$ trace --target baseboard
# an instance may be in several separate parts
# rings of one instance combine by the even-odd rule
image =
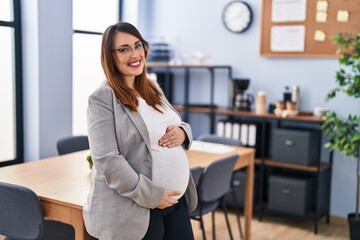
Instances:
[[[330,222],[331,224],[335,224],[339,226],[342,226],[347,227],[348,225],[347,219],[343,217],[335,216],[330,216]]]

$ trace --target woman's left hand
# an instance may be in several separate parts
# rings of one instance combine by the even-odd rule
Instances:
[[[186,135],[183,129],[177,126],[170,126],[166,128],[166,133],[159,139],[158,144],[163,147],[167,147],[169,148],[179,146],[185,141],[186,137]]]

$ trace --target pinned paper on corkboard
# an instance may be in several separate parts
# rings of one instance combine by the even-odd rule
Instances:
[[[318,1],[317,0],[316,11],[319,11],[326,12],[328,7],[328,2],[326,1]]]
[[[316,22],[323,22],[321,23],[327,22],[327,13],[325,12],[317,12],[316,17]]]
[[[326,39],[326,35],[323,31],[319,30],[316,30],[314,36],[314,40],[317,41],[324,42]]]
[[[340,22],[348,22],[349,18],[349,12],[345,10],[339,10],[337,13],[337,21]]]

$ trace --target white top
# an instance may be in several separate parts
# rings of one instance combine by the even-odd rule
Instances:
[[[173,147],[171,148],[163,147],[158,144],[158,140],[166,133],[166,128],[170,126],[181,126],[181,120],[178,114],[169,107],[160,108],[163,112],[162,114],[147,104],[144,99],[138,98],[139,103],[138,110],[144,121],[149,133],[151,148],[151,153],[153,161],[152,172],[152,181],[167,190],[178,191],[182,194],[174,198],[176,199],[180,198],[184,193],[187,187],[189,179],[189,165],[187,156],[182,146]]]

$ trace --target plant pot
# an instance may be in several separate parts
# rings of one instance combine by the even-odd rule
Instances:
[[[349,235],[351,240],[359,240],[360,238],[360,217],[357,221],[355,218],[355,213],[350,213],[349,215],[348,213],[349,230]]]

